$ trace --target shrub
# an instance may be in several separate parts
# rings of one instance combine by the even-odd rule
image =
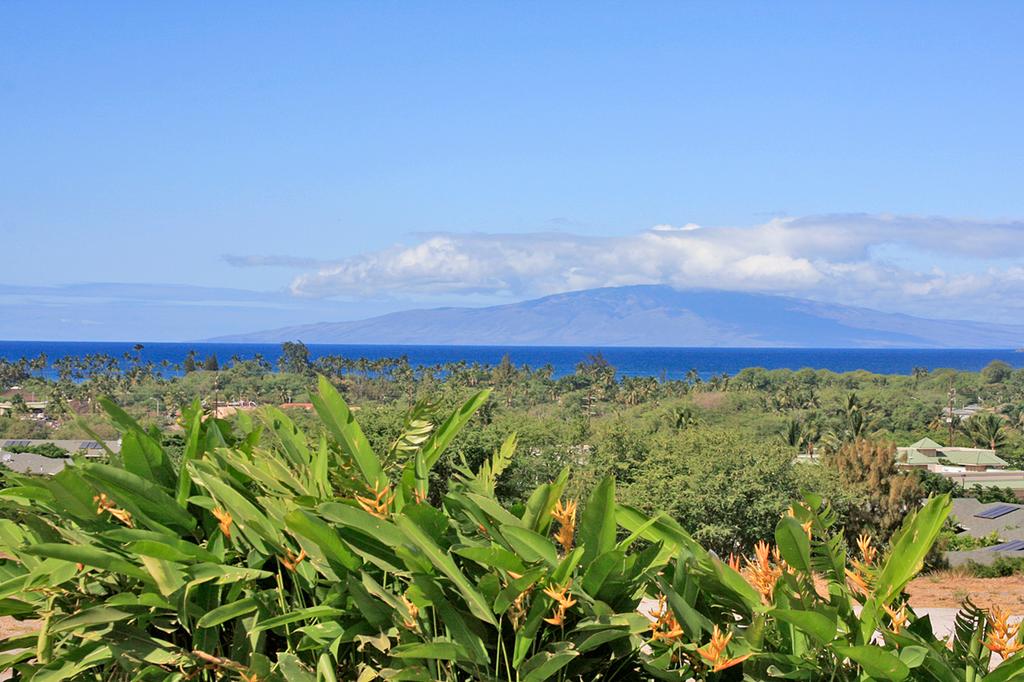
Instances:
[[[992,578],[1007,577],[1024,573],[1024,558],[1007,557],[1002,556],[997,558],[989,565],[979,563],[972,561],[967,562],[964,567],[971,575],[981,578]]]
[[[339,394],[323,379],[314,402],[324,433],[304,435],[281,410],[265,408],[254,421],[243,412],[235,425],[203,416],[197,403],[186,411],[187,438],[180,464],[171,461],[156,438],[109,401],[102,403],[122,433],[121,457],[110,463],[76,462],[51,479],[15,477],[0,497],[9,518],[0,519],[0,614],[42,619],[39,634],[0,641],[0,667],[36,681],[64,679],[143,680],[474,680],[903,679],[978,680],[989,671],[989,650],[1013,653],[1004,616],[966,608],[960,615],[952,650],[933,637],[928,619],[918,619],[902,593],[936,539],[950,510],[948,496],[936,497],[908,517],[884,556],[863,536],[857,560],[848,560],[835,514],[820,496],[808,495],[776,524],[774,548],[762,543],[747,560],[723,560],[702,547],[675,520],[616,503],[613,477],[597,483],[582,509],[563,496],[567,471],[538,487],[514,513],[497,502],[493,487],[514,456],[514,436],[475,471],[457,467],[442,500],[430,505],[430,470],[487,396],[479,393],[438,426],[405,439],[404,458],[378,458]],[[992,681],[1014,679],[1024,668],[1024,657],[1014,655],[992,672]],[[815,589],[815,575],[828,582],[825,595]]]
[[[4,449],[12,453],[31,453],[52,458],[65,458],[69,456],[69,451],[52,443],[42,443],[33,445],[24,445],[6,446]]]

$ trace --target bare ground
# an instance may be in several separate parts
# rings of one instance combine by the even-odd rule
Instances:
[[[907,589],[912,607],[934,607],[957,608],[965,598],[969,598],[978,606],[984,608],[997,605],[1015,614],[1024,614],[1024,575],[995,578],[977,578],[957,571],[951,570],[918,577],[909,584]]]

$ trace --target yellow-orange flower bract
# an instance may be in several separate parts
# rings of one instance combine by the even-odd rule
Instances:
[[[403,618],[403,626],[412,631],[419,631],[419,625],[417,620],[419,613],[418,607],[404,595],[400,595],[400,599],[407,610],[409,614],[408,618]]]
[[[882,606],[891,619],[890,629],[896,634],[900,633],[903,627],[908,621],[908,617],[906,611],[906,605],[902,604],[898,609],[894,609],[886,605]]]
[[[860,550],[863,561],[866,566],[872,566],[877,555],[877,549],[873,546],[870,534],[864,533],[859,536],[858,535],[857,544]]]
[[[117,507],[115,502],[105,493],[101,493],[93,497],[93,501],[97,504],[97,515],[106,512],[123,523],[126,527],[134,528],[134,524],[132,518],[132,514],[126,510]]]
[[[286,569],[290,571],[294,571],[298,565],[300,563],[307,558],[307,555],[305,549],[300,549],[300,554],[296,555],[289,549],[285,548],[286,555],[283,559],[279,557],[279,560]]]
[[[732,633],[723,634],[718,625],[714,625],[711,642],[698,649],[698,653],[706,660],[711,667],[712,672],[718,672],[738,664],[750,657],[751,653],[728,659],[725,654],[728,645],[732,638]]]
[[[564,625],[564,620],[567,609],[577,603],[575,599],[568,595],[568,591],[572,584],[571,580],[563,586],[554,586],[543,589],[544,594],[553,599],[556,603],[554,612],[552,616],[543,620],[553,625]]]
[[[230,513],[221,509],[220,507],[216,507],[211,511],[215,518],[217,518],[219,527],[224,536],[230,538],[231,534],[232,517]]]
[[[778,578],[782,575],[782,569],[777,563],[773,564],[771,559],[772,551],[768,544],[762,540],[755,545],[755,560],[746,559],[747,578],[750,583],[760,594],[765,604],[770,604]]]
[[[564,504],[559,499],[551,512],[552,517],[558,522],[559,527],[554,536],[561,546],[563,555],[567,554],[572,549],[575,533],[576,512],[578,505],[576,501],[572,500]]]
[[[652,635],[651,637],[653,641],[662,641],[671,644],[682,637],[683,631],[672,610],[667,603],[667,599],[665,595],[659,596],[657,606],[651,611],[650,615],[654,619],[651,625]]]
[[[988,649],[1004,658],[1011,656],[1024,648],[1017,638],[1021,625],[1019,621],[1015,623],[1009,623],[1010,613],[995,604],[989,611],[989,622],[984,644]]]
[[[395,495],[391,490],[390,484],[386,484],[382,487],[377,486],[371,491],[372,497],[355,495],[355,499],[362,509],[367,512],[382,519],[386,519],[389,514],[391,505],[394,499]]]

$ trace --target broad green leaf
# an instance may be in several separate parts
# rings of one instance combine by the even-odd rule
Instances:
[[[202,628],[214,627],[228,621],[244,616],[257,610],[259,604],[253,597],[248,597],[218,607],[204,614],[197,622],[197,627]]]
[[[96,625],[104,625],[133,617],[131,613],[114,608],[99,606],[84,610],[54,623],[50,625],[50,632],[57,633],[64,632],[78,628]]]
[[[394,648],[391,653],[398,658],[412,658],[434,660],[459,661],[471,662],[470,658],[463,648],[455,642],[439,640],[435,641],[404,644]]]
[[[196,527],[195,518],[179,505],[163,488],[128,471],[111,465],[96,463],[84,463],[78,466],[84,478],[93,482],[96,487],[109,492],[130,497],[133,503],[143,510],[147,515],[165,525],[174,526],[190,531]]]
[[[486,389],[477,393],[464,403],[456,412],[452,413],[442,425],[435,430],[424,444],[422,450],[425,467],[428,471],[433,468],[444,451],[455,437],[466,425],[480,406],[484,404],[490,395],[490,390]]]
[[[909,667],[895,655],[878,646],[870,645],[850,646],[834,645],[833,649],[838,655],[846,657],[858,664],[868,676],[875,679],[890,680],[902,680],[907,678],[910,673]]]
[[[141,556],[141,560],[163,596],[169,597],[183,587],[186,582],[184,572],[172,562],[149,556]]]
[[[521,682],[538,682],[549,679],[579,655],[578,651],[565,646],[561,650],[553,651],[542,651],[525,661],[519,669]]]
[[[770,614],[777,619],[792,625],[801,631],[811,636],[820,643],[827,644],[834,639],[837,629],[837,620],[834,613],[826,615],[822,612],[807,610],[774,609]]]
[[[102,644],[89,644],[64,656],[41,668],[32,676],[33,682],[64,682],[68,680],[78,679],[86,671],[112,661],[114,657],[113,652],[109,646]]]
[[[900,593],[908,582],[921,570],[926,556],[934,544],[952,507],[949,495],[945,494],[930,499],[923,508],[906,518],[902,527],[891,539],[890,547],[874,585],[872,596],[865,603],[860,615],[859,640],[864,643],[870,642],[880,620],[883,607],[891,603]]]
[[[496,567],[520,574],[525,572],[525,566],[520,558],[511,552],[497,545],[492,545],[488,547],[454,547],[452,552],[474,561],[485,567]]]
[[[282,626],[305,620],[312,620],[329,619],[333,617],[346,615],[348,613],[342,609],[326,606],[317,606],[303,609],[294,610],[289,613],[258,622],[252,631],[257,632]]]
[[[809,539],[807,533],[795,518],[788,516],[784,516],[777,525],[775,533],[776,542],[783,557],[788,564],[797,570],[807,575],[811,574],[812,570]]]
[[[483,597],[459,569],[449,554],[441,550],[417,524],[407,517],[397,516],[396,524],[410,542],[424,554],[436,568],[449,578],[466,601],[467,605],[474,616],[496,627],[497,623],[489,606]]]
[[[1024,654],[1018,653],[1003,661],[992,671],[984,677],[984,682],[1007,682],[1024,680]]]
[[[183,508],[187,507],[187,500],[191,493],[192,484],[188,469],[188,463],[198,457],[200,444],[200,433],[202,429],[202,409],[198,399],[195,399],[190,407],[184,411],[184,415],[188,421],[188,435],[184,452],[180,461],[176,491],[176,500],[179,506]]]
[[[294,510],[285,517],[285,523],[289,530],[314,542],[324,553],[327,558],[348,570],[356,570],[362,563],[358,556],[352,553],[339,536],[337,531],[317,517],[303,510]]]
[[[567,466],[561,470],[558,477],[553,482],[539,486],[530,496],[526,504],[522,517],[523,525],[541,534],[545,534],[550,526],[552,521],[551,512],[563,493],[568,480],[569,470]]]
[[[549,539],[525,528],[517,526],[509,526],[501,529],[504,537],[524,561],[531,562],[543,561],[553,567],[557,566],[558,562],[557,550]]]
[[[278,664],[284,680],[291,682],[316,682],[316,675],[306,667],[297,656],[289,652],[282,652],[277,654]]]
[[[147,582],[151,582],[151,578],[147,572],[117,555],[91,546],[54,543],[40,543],[26,547],[22,551],[32,555],[49,557],[75,563],[79,563],[89,566],[118,573]]]
[[[323,375],[318,380],[318,393],[310,396],[311,401],[324,424],[338,443],[353,460],[360,471],[367,486],[371,489],[380,489],[387,482],[378,457],[371,448],[369,443],[344,400],[335,388]]]
[[[100,398],[99,402],[115,424],[122,433],[121,454],[127,469],[129,457],[137,446],[141,456],[138,469],[132,472],[145,478],[147,477],[169,490],[174,490],[178,481],[170,461],[159,443],[148,433],[129,415],[109,398]]]
[[[588,499],[584,508],[578,530],[578,542],[585,550],[580,564],[585,568],[600,555],[614,548],[615,544],[616,530],[615,481],[610,475],[600,482]]]

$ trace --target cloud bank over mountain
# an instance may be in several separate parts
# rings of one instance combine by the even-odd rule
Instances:
[[[491,296],[497,301],[600,287],[645,284],[796,295],[818,300],[926,315],[946,315],[995,321],[1021,312],[1024,289],[1024,222],[966,220],[938,217],[853,214],[779,218],[749,227],[656,226],[642,232],[620,236],[586,236],[564,233],[437,233],[416,235],[411,242],[307,267],[299,260],[280,256],[232,257],[232,263],[290,265],[300,270],[289,286],[298,297],[371,296]]]

